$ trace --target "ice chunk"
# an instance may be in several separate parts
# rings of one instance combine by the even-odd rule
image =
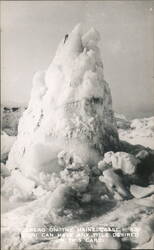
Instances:
[[[10,179],[11,178],[12,178],[12,182],[13,180],[15,186],[22,190],[23,190],[23,192],[31,194],[33,189],[35,186],[35,182],[23,176],[19,170],[14,170],[16,171],[12,171]]]
[[[142,160],[149,156],[149,152],[146,150],[142,150],[138,152],[136,156],[136,158],[140,159],[141,160]]]
[[[112,157],[114,154],[114,152],[110,151],[104,154],[104,160],[103,158],[104,162],[106,162],[108,164],[112,163]]]
[[[26,177],[30,178],[39,182],[39,174],[42,172],[46,173],[46,174],[54,172],[59,172],[60,170],[60,168],[57,161],[57,149],[53,149],[51,145],[45,144],[33,144],[25,156],[21,165],[21,169],[23,173]]]
[[[64,170],[60,172],[60,177],[61,175],[62,180],[64,180],[66,184],[76,190],[80,191],[84,191],[87,187],[89,183],[89,170],[88,166],[85,166],[81,159],[76,154],[72,153],[68,153],[64,151],[63,151],[58,154],[60,164],[64,166],[65,168]]]
[[[130,175],[135,173],[137,165],[141,162],[132,155],[124,152],[118,152],[113,155],[115,156],[112,156],[112,164],[113,168],[117,169],[121,169],[125,174],[129,174]]]
[[[112,168],[110,169],[108,169],[103,172],[103,176],[100,176],[99,179],[102,183],[103,181],[112,193],[117,193],[124,198],[127,198],[128,197],[128,193],[123,184],[122,183],[121,178],[116,174]]]
[[[154,185],[150,185],[146,187],[143,187],[135,185],[131,185],[130,190],[130,191],[134,197],[139,198],[143,198],[150,195],[154,193]]]
[[[62,209],[65,205],[68,200],[69,195],[71,191],[70,192],[70,187],[66,184],[62,184],[60,185],[56,188],[47,202],[47,206],[53,209]]]
[[[92,27],[89,31],[82,36],[82,42],[84,47],[86,47],[89,42],[90,41],[94,41],[96,44],[100,39],[100,35],[98,31],[93,28]]]
[[[98,163],[98,168],[102,171],[106,170],[107,168],[112,167],[112,157],[114,154],[114,152],[110,151],[106,153],[105,152],[103,160]]]
[[[140,162],[140,160],[136,158],[136,157],[131,154],[124,152],[119,152],[113,153],[112,151],[108,151],[110,152],[105,153],[104,158],[100,163],[99,161],[98,168],[99,168],[103,171],[105,169],[111,166],[115,169],[120,169],[124,172],[123,173],[130,175],[135,173],[137,166]]]
[[[89,183],[89,177],[87,171],[84,170],[80,171],[74,171],[67,169],[66,169],[60,173],[61,175],[62,180],[64,180],[66,184],[77,191],[83,192],[84,191],[85,191]]]
[[[124,152],[119,152],[115,153],[111,152],[107,152],[104,156],[102,163],[99,163],[99,167],[102,168],[107,164],[112,165],[113,168],[116,169],[120,169],[124,172],[123,173],[130,175],[135,173],[137,166],[140,162],[140,160],[136,158],[136,157],[131,154]]]
[[[65,167],[67,167],[67,169],[77,170],[84,169],[84,165],[83,162],[80,157],[73,153],[73,152],[71,153],[63,151],[59,153],[58,156],[59,164]]]
[[[41,187],[43,186],[39,186],[33,189],[33,191],[34,196],[36,196],[38,198],[45,195],[47,192],[46,190]]]
[[[107,163],[107,162],[103,160],[98,163],[98,167],[102,172],[110,167],[113,167]]]
[[[150,195],[152,196],[149,196],[145,198],[137,199],[139,198],[135,199],[135,203],[140,205],[143,206],[148,207],[152,207],[153,209],[154,205],[154,195]]]

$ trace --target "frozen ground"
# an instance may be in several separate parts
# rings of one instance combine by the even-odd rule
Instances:
[[[124,249],[134,248],[145,249],[153,249],[153,242],[152,233],[153,224],[154,200],[153,191],[143,197],[133,198],[127,201],[118,201],[105,199],[100,202],[102,203],[90,207],[91,211],[87,209],[87,213],[84,220],[86,222],[83,222],[79,215],[75,220],[61,222],[69,228],[71,223],[71,231],[76,236],[76,226],[86,228],[90,226],[94,228],[102,226],[106,227],[109,226],[113,228],[120,228],[120,232],[124,231],[129,232],[131,227],[139,235],[136,237],[127,237],[127,236],[111,238],[110,234],[97,242],[93,242],[91,234],[85,236],[84,234],[75,242],[71,242],[57,238],[56,233],[53,237],[49,237],[49,234],[47,230],[46,236],[40,237],[40,233],[37,233],[40,240],[32,237],[32,233],[24,233],[25,229],[24,225],[29,221],[35,227],[38,214],[40,218],[43,209],[42,208],[42,200],[39,198],[35,205],[35,201],[9,200],[4,196],[2,196],[2,212],[4,216],[2,221],[4,225],[2,237],[3,239],[3,245],[7,248],[12,247],[11,249],[21,248],[28,249],[74,249],[85,249],[90,246],[96,249],[120,249],[121,246]],[[154,118],[134,119],[136,120],[130,121],[126,120],[123,116],[116,115],[117,119],[118,129],[120,138],[133,144],[140,144],[154,149]],[[2,135],[2,156],[1,158],[4,164],[12,144],[13,145],[15,138],[14,136],[10,136],[3,132]],[[4,165],[2,165],[1,171],[3,176],[7,176],[9,174]],[[17,175],[13,181],[18,182],[17,178],[22,178]],[[23,229],[22,237],[19,236]],[[33,182],[28,184],[33,186]],[[37,192],[43,192],[41,189]],[[141,190],[139,190],[139,195],[141,194]],[[31,212],[36,210],[36,213]],[[24,194],[25,192],[24,187],[23,186]],[[20,187],[21,189],[21,184],[19,182]],[[3,184],[4,177],[2,181]]]
[[[121,124],[119,121],[119,130],[118,128],[119,135],[121,140],[124,140],[132,144],[140,144],[146,146],[144,147],[149,147],[153,149],[154,149],[154,117],[149,117],[151,118],[134,119],[130,121],[127,120],[123,118],[122,120],[121,118]]]
[[[44,237],[40,237],[41,233],[37,233],[40,240],[32,237],[32,233],[25,232],[25,225],[28,223],[33,226],[39,226],[38,215],[40,217],[43,210],[41,205],[45,203],[40,198],[36,201],[9,200],[4,196],[2,196],[2,212],[4,215],[2,222],[4,226],[3,231],[3,244],[6,248],[17,249],[15,247],[29,249],[74,249],[85,249],[90,246],[96,249],[120,249],[121,246],[124,249],[134,248],[145,249],[153,249],[153,240],[152,236],[153,220],[152,215],[154,211],[154,196],[152,195],[153,191],[143,197],[133,198],[127,201],[126,200],[122,201],[109,200],[105,197],[99,204],[91,205],[87,209],[87,213],[81,219],[79,215],[76,215],[76,219],[70,221],[65,219],[62,224],[69,228],[71,222],[71,232],[76,236],[76,226],[86,228],[90,226],[94,228],[102,226],[106,227],[109,226],[113,228],[120,228],[120,232],[124,231],[129,232],[131,227],[139,235],[136,237],[125,236],[112,238],[110,234],[97,242],[93,242],[91,234],[85,235],[83,234],[79,239],[72,243],[67,240],[57,238],[56,233],[53,237],[49,237],[48,230]],[[133,144],[140,144],[154,149],[153,141],[154,141],[153,123],[154,119],[153,117],[144,119],[137,119],[128,122],[122,117],[120,125],[117,120],[120,138]],[[2,159],[5,159],[13,143],[15,138],[14,136],[10,136],[3,132],[2,135]],[[8,175],[4,164],[1,171],[4,176]],[[22,178],[17,175],[13,181],[18,182],[17,178]],[[22,237],[19,236],[23,229]],[[33,182],[28,184],[33,186]],[[142,193],[139,189],[139,195]],[[24,193],[29,191],[25,191],[23,186]],[[43,191],[40,189],[38,193]],[[19,182],[20,187],[21,189],[21,184]],[[35,213],[31,211],[36,211]]]

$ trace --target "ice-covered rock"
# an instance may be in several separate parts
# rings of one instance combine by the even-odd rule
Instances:
[[[32,145],[30,150],[27,153],[23,159],[20,169],[21,169],[23,174],[28,178],[30,178],[34,180],[38,183],[40,182],[40,173],[45,174],[50,174],[54,172],[60,172],[61,169],[59,165],[58,166],[57,158],[56,153],[57,155],[57,149],[52,147],[53,146],[49,144],[37,143],[39,144],[34,144]]]
[[[112,157],[114,154],[114,152],[110,151],[104,154],[104,156],[103,161],[102,159],[99,163],[98,161],[98,168],[102,171],[103,171],[111,167],[112,167]]]
[[[77,25],[68,37],[67,41],[62,40],[59,46],[54,59],[46,71],[36,73],[33,80],[33,88],[31,94],[31,98],[27,109],[20,120],[17,139],[11,151],[7,165],[11,168],[17,167],[21,168],[23,160],[34,145],[42,143],[52,145],[54,140],[58,140],[62,150],[65,143],[69,147],[72,141],[74,145],[78,144],[79,146],[84,144],[102,154],[106,151],[118,149],[119,145],[119,141],[114,114],[112,108],[112,100],[109,85],[104,79],[103,72],[103,66],[97,44],[99,40],[99,33],[93,29],[82,35],[81,25]]]
[[[68,199],[70,192],[70,188],[69,186],[65,184],[62,184],[58,186],[57,187],[54,191],[51,196],[48,200],[47,203],[47,207],[50,207],[52,209],[62,209],[68,200]]]
[[[111,158],[112,160],[112,164],[113,168],[117,169],[121,169],[125,174],[129,174],[130,175],[135,173],[137,165],[138,165],[140,161],[137,159],[132,155],[125,152],[119,152],[115,153]]]
[[[98,168],[102,170],[106,168],[107,166],[111,166],[115,169],[120,169],[122,170],[124,174],[126,174],[130,175],[135,173],[137,166],[140,162],[140,160],[136,158],[136,157],[131,154],[124,152],[117,152],[115,153],[111,151],[106,153],[105,152],[104,159],[98,163]]]
[[[150,185],[147,187],[143,187],[135,185],[131,185],[130,190],[131,194],[136,198],[143,198],[150,195],[154,193],[154,185]]]
[[[85,170],[77,171],[73,171],[69,169],[66,169],[64,170],[60,173],[61,175],[62,180],[65,181],[66,184],[70,187],[76,190],[81,192],[85,191],[89,183],[89,179],[88,172]]]
[[[116,194],[115,199],[119,198],[118,199],[128,198],[128,192],[124,186],[120,177],[120,176],[117,175],[111,167],[110,169],[106,169],[108,170],[103,171],[103,175],[99,177],[99,179],[100,181],[105,183],[109,190],[110,190],[115,196]]]
[[[67,151],[63,151],[59,153],[58,156],[58,160],[59,164],[68,169],[76,170],[81,169],[85,168],[84,167],[84,165],[80,157],[79,157],[75,154],[73,152],[71,153],[65,152]]]
[[[138,152],[136,156],[136,158],[139,158],[137,159],[142,160],[149,156],[149,152],[146,150],[142,150]]]
[[[98,167],[102,172],[112,166],[110,165],[105,161],[103,160],[98,163]]]
[[[4,184],[2,188],[2,194],[3,194],[10,199],[16,201],[20,200],[25,201],[30,200],[35,197],[33,197],[33,190],[35,186],[35,182],[29,179],[22,175],[20,171],[18,170],[13,170],[10,177],[5,178],[5,180]]]

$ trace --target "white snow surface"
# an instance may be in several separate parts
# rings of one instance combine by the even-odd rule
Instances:
[[[154,149],[154,117],[151,117],[149,118],[135,119],[131,121],[130,122],[130,128],[124,129],[120,129],[118,130],[120,139],[127,141],[132,144],[140,144],[146,147],[150,147],[150,148]]]

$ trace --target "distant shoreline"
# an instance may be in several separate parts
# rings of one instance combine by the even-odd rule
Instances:
[[[121,112],[117,110],[116,109],[115,113],[124,115],[127,118],[125,119],[131,120],[136,119],[149,118],[153,116],[154,116],[154,111],[144,111],[144,112],[142,111],[131,113],[127,111],[128,112]],[[13,102],[9,101],[11,102],[5,103],[6,102],[1,103],[1,107],[9,107],[7,108],[16,107],[28,107],[28,103],[23,103]]]

